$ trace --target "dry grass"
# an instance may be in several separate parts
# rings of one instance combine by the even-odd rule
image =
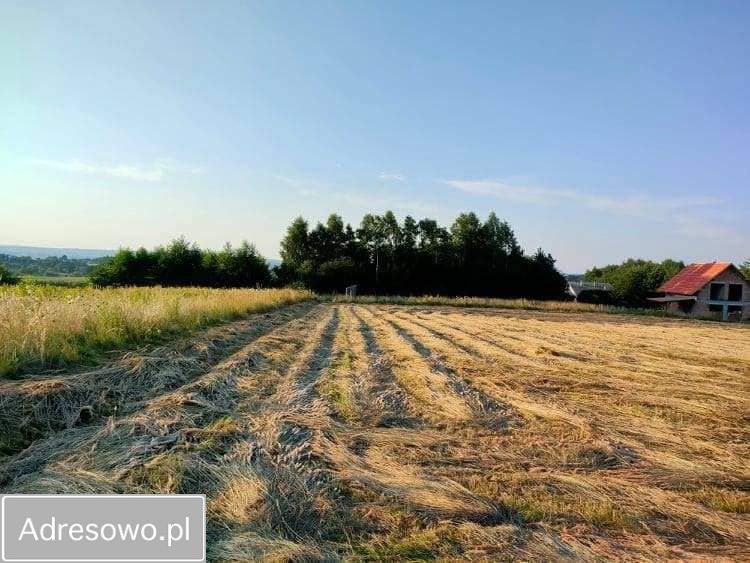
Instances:
[[[337,294],[333,294],[330,298],[335,303],[391,305],[430,306],[446,306],[462,308],[487,308],[509,310],[524,310],[548,312],[604,313],[622,315],[648,316],[663,318],[677,318],[684,319],[685,317],[660,308],[641,308],[612,305],[595,304],[570,301],[539,300],[520,298],[456,297],[447,297],[439,295],[406,296],[388,295],[383,296],[367,295],[361,295],[353,297]],[[715,317],[707,316],[699,320],[717,322]]]
[[[117,409],[102,417],[96,398],[117,369],[57,378],[69,387],[64,412],[80,414],[84,401],[93,401],[91,419],[55,426],[48,380],[19,383],[11,411],[28,404],[41,429],[25,450],[9,454],[0,466],[1,492],[159,492],[204,493],[208,496],[208,552],[210,560],[416,560],[420,559],[523,560],[746,560],[750,555],[750,333],[744,326],[605,314],[443,307],[307,303],[201,332],[156,366],[142,358],[135,387],[117,391]],[[199,352],[199,342],[222,342],[224,353]],[[149,388],[148,377],[162,383]]]
[[[408,296],[384,296],[364,295],[353,297],[338,295],[332,295],[332,301],[338,303],[393,305],[430,306],[449,306],[465,308],[486,308],[573,312],[595,312],[599,313],[608,312],[620,313],[627,312],[655,314],[659,315],[662,311],[656,310],[623,309],[625,308],[604,305],[581,303],[570,301],[545,301],[520,298],[512,299],[476,297],[447,297],[438,295]]]
[[[252,313],[268,310],[312,297],[309,292],[287,289],[258,290],[244,289],[166,288],[71,288],[29,284],[0,287],[0,376],[17,373],[22,370],[50,368],[83,360],[102,350],[136,345],[168,335],[187,332]]]

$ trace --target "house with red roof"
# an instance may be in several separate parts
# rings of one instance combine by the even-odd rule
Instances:
[[[694,263],[687,266],[672,278],[661,285],[657,291],[665,294],[660,297],[649,298],[652,302],[663,303],[670,312],[695,317],[712,317],[725,320],[750,320],[750,283],[731,262],[712,262],[710,263]]]

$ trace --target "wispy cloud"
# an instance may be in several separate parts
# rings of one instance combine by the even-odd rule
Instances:
[[[381,172],[378,176],[381,180],[394,181],[403,182],[407,180],[407,178],[405,175],[398,173],[391,173]]]
[[[36,159],[31,159],[32,164],[46,168],[68,172],[111,177],[142,182],[160,182],[171,172],[180,172],[194,174],[203,172],[204,168],[180,163],[172,159],[158,159],[149,164],[122,164],[100,163],[75,159],[64,161]]]
[[[740,243],[747,238],[742,236],[733,228],[717,222],[709,222],[684,213],[677,213],[672,215],[672,219],[676,226],[676,234],[693,238],[714,239],[721,239],[727,243]]]
[[[316,197],[320,195],[320,193],[318,190],[306,188],[302,188],[297,190],[297,194],[303,197]]]
[[[596,210],[634,217],[657,220],[665,220],[674,224],[678,233],[713,238],[729,237],[734,232],[726,228],[706,223],[686,213],[686,209],[713,206],[723,202],[717,197],[701,197],[661,198],[639,193],[624,194],[618,197],[596,195],[575,189],[567,188],[554,188],[516,182],[509,178],[499,180],[447,180],[442,182],[455,189],[468,193],[495,197],[503,200],[534,205],[553,205],[573,204]]]
[[[338,191],[334,192],[330,192],[329,195],[368,212],[372,212],[385,211],[390,209],[396,212],[404,212],[429,214],[436,213],[439,209],[434,204],[387,194],[364,193],[353,191]]]
[[[447,180],[442,183],[464,192],[481,195],[487,195],[515,202],[535,204],[547,204],[564,199],[574,199],[576,194],[573,190],[559,190],[535,186],[512,184],[506,181],[496,180],[483,180],[479,181],[469,180]]]
[[[295,188],[298,188],[304,184],[305,180],[288,176],[275,174],[271,176],[280,182]]]
[[[515,202],[542,205],[557,205],[568,202],[585,206],[590,208],[637,216],[651,216],[659,212],[690,207],[714,205],[722,202],[718,199],[711,197],[698,197],[674,199],[659,199],[643,194],[628,194],[618,197],[596,195],[569,188],[553,188],[533,185],[512,183],[506,180],[447,180],[442,183],[464,192],[491,196]]]
[[[343,203],[353,207],[360,208],[368,212],[377,212],[391,209],[398,212],[417,213],[434,213],[439,210],[434,204],[404,197],[399,194],[389,193],[390,191],[383,188],[367,191],[357,188],[350,187],[349,182],[345,183],[338,181],[326,181],[309,177],[280,175],[275,173],[272,178],[294,189],[294,193],[302,197],[324,198],[336,202],[336,205]],[[406,177],[399,174],[394,174],[392,179],[398,181],[405,181]]]

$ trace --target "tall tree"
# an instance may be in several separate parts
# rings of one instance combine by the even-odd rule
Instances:
[[[345,285],[357,283],[363,292],[414,294],[529,296],[540,298],[558,298],[562,296],[561,277],[551,256],[541,251],[530,257],[525,257],[508,222],[500,221],[493,212],[484,223],[473,213],[463,213],[453,222],[450,231],[429,218],[419,220],[407,215],[401,225],[393,212],[388,211],[381,216],[366,213],[356,231],[344,224],[339,215],[331,215],[325,224],[320,224],[307,235],[307,255],[296,257],[296,263],[286,259],[276,271],[277,280],[286,283],[292,282],[303,283],[319,291],[342,291]],[[305,232],[298,218],[286,234]],[[288,250],[290,236],[282,242],[282,256],[293,256]]]
[[[280,252],[283,262],[289,266],[295,268],[301,267],[304,261],[310,257],[309,238],[309,226],[306,220],[301,217],[296,217],[288,228],[285,236],[281,242],[281,248]]]
[[[402,235],[401,240],[401,248],[407,253],[411,253],[416,247],[416,243],[419,232],[418,224],[413,217],[407,215],[404,220],[403,227],[401,231]]]

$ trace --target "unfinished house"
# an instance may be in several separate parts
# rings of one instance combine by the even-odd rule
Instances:
[[[672,278],[660,286],[658,291],[665,294],[660,297],[650,298],[650,302],[663,303],[668,311],[688,316],[714,318],[725,320],[750,320],[750,284],[733,264],[727,262],[692,263]]]

